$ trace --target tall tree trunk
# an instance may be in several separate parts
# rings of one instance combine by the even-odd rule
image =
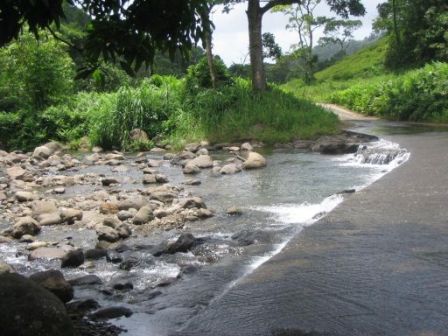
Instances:
[[[262,24],[263,12],[260,7],[260,0],[249,0],[247,12],[249,28],[249,48],[252,76],[252,86],[254,91],[265,91],[267,86],[263,60],[262,31]]]
[[[395,32],[396,41],[400,46],[401,42],[400,33],[398,27],[398,15],[397,0],[392,0],[393,19],[394,30]]]
[[[206,32],[205,37],[205,46],[207,59],[209,70],[212,85],[213,89],[217,87],[217,78],[216,71],[213,60],[212,41],[212,33],[210,32]]]

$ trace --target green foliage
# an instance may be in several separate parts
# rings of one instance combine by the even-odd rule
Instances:
[[[78,80],[77,85],[79,90],[101,92],[110,92],[118,90],[121,86],[128,86],[132,84],[133,80],[126,72],[114,64],[102,62],[99,66],[88,78]]]
[[[31,34],[24,34],[19,39],[5,47],[0,49],[0,111],[17,111],[23,109],[29,109],[35,111],[40,110],[50,105],[59,103],[73,92],[74,65],[64,46],[47,35],[37,42]]]
[[[89,59],[94,63],[102,58],[114,61],[119,60],[127,70],[132,71],[132,67],[138,70],[143,63],[150,65],[153,61],[156,49],[169,53],[172,57],[178,50],[182,56],[186,56],[193,45],[203,37],[205,32],[203,28],[211,25],[208,18],[209,6],[209,0],[182,0],[160,1],[132,0],[113,1],[101,0],[67,0],[68,3],[82,9],[84,13],[90,17],[91,21],[88,25],[87,33],[83,49],[89,55]],[[55,23],[57,27],[64,16],[64,0],[23,0],[19,1],[3,0],[0,4],[0,47],[17,37],[22,30],[28,26],[33,33],[37,34],[39,29],[48,28]],[[81,18],[70,16],[70,19],[76,20]]]
[[[345,80],[362,77],[363,78],[376,76],[384,73],[384,61],[388,43],[387,39],[382,39],[372,45],[344,58],[339,62],[315,74],[316,79],[320,82],[331,80]]]
[[[312,138],[322,134],[332,133],[338,131],[338,121],[334,115],[323,110],[308,101],[298,99],[292,95],[286,93],[275,87],[262,94],[257,94],[252,92],[249,81],[241,79],[236,79],[233,85],[223,87],[219,90],[203,90],[189,99],[188,106],[184,109],[189,112],[176,117],[179,127],[177,137],[190,140],[206,138],[213,142],[252,139],[256,139],[269,143],[285,142],[295,139],[303,139]]]
[[[113,93],[80,93],[67,103],[48,108],[44,113],[47,134],[53,138],[66,142],[73,141],[87,135],[92,145],[99,145],[105,148],[114,148],[133,149],[151,146],[151,143],[133,143],[129,137],[130,131],[136,128],[146,131],[150,137],[155,135],[168,133],[173,129],[169,122],[169,118],[180,109],[180,81],[172,77],[164,77],[156,76],[150,80],[146,81],[136,88],[124,87]]]
[[[50,36],[42,35],[38,42],[31,34],[24,34],[19,39],[0,49],[0,129],[2,130],[1,143],[6,148],[30,149],[51,136],[46,133],[47,125],[42,117],[42,110],[51,105],[65,101],[73,92],[74,65],[64,46]]]
[[[386,57],[386,66],[392,70],[421,66],[431,61],[448,61],[448,3],[444,0],[389,0],[379,5],[379,13],[380,15],[375,24],[377,29],[386,30],[390,36],[391,40]]]
[[[334,102],[346,106],[356,111],[391,119],[417,121],[444,122],[448,122],[448,64],[444,63],[434,63],[417,70],[411,71],[402,75],[391,77],[388,81],[377,82],[366,84],[360,84],[343,91],[334,93],[331,99]]]
[[[212,83],[210,75],[208,63],[206,58],[204,57],[195,65],[189,67],[187,74],[185,78],[186,82],[186,90],[192,92],[197,92],[198,90],[212,88]],[[217,87],[223,86],[231,83],[231,77],[227,68],[223,61],[216,55],[213,60],[216,74],[216,83]]]

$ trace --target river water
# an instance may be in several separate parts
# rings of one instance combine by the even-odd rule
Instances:
[[[80,298],[93,297],[104,306],[121,305],[128,306],[134,313],[131,317],[118,319],[113,322],[125,328],[128,335],[168,335],[181,329],[196,315],[271,257],[280,251],[294,235],[298,235],[303,227],[311,225],[337,206],[354,191],[362,189],[407,160],[410,154],[396,144],[382,140],[367,145],[360,154],[353,155],[329,156],[290,150],[276,150],[266,153],[268,164],[266,168],[217,178],[210,175],[209,171],[204,171],[198,176],[202,185],[184,187],[194,194],[202,196],[209,208],[214,210],[217,215],[207,220],[188,223],[184,231],[191,232],[195,237],[203,238],[203,243],[190,252],[154,258],[146,247],[176,239],[180,233],[175,231],[160,231],[146,237],[132,238],[125,243],[133,248],[122,256],[136,256],[140,262],[130,271],[120,270],[117,265],[104,260],[97,262],[93,273],[99,276],[106,285],[76,288],[75,297]],[[26,256],[20,254],[21,245],[0,246],[0,251],[6,262],[13,264],[23,274],[58,266],[57,262],[28,263]],[[80,241],[76,246],[91,247],[96,236],[87,229],[72,233],[72,239]],[[179,173],[179,169],[166,162],[159,170],[168,176],[171,184],[180,184],[185,178]],[[105,291],[107,284],[118,280],[132,282],[133,290],[118,292]],[[41,235],[54,239],[61,239],[65,233],[54,229],[47,229]],[[72,278],[93,272],[89,270],[64,270],[66,278]],[[226,213],[228,207],[238,207],[243,213],[239,216],[231,216]],[[94,166],[95,172],[110,174],[110,166]],[[141,180],[140,172],[131,169],[124,175]],[[68,196],[89,190],[67,189]],[[139,187],[131,183],[123,187],[132,189]]]

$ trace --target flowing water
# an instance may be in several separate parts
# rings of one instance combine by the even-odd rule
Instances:
[[[93,297],[105,306],[118,305],[127,305],[135,312],[131,317],[119,319],[114,322],[128,330],[128,335],[167,335],[182,328],[189,320],[275,254],[280,252],[290,239],[306,226],[311,225],[333,209],[353,192],[364,188],[408,159],[410,154],[396,144],[382,140],[364,146],[356,155],[330,156],[287,150],[277,150],[267,154],[268,166],[264,169],[215,178],[206,170],[199,175],[202,185],[184,187],[189,191],[204,198],[209,209],[215,210],[216,216],[207,220],[189,223],[185,230],[204,240],[191,252],[154,258],[148,246],[156,245],[163,241],[175,240],[180,232],[157,232],[147,237],[133,238],[125,243],[133,248],[123,253],[123,257],[136,257],[140,262],[130,271],[119,270],[117,266],[104,260],[97,263],[94,271],[106,284],[111,281],[130,281],[134,286],[133,290],[117,293],[104,290],[106,286],[77,288],[75,294],[77,298]],[[30,263],[20,252],[20,246],[0,246],[0,253],[22,273],[31,273],[39,269],[58,267],[57,262]],[[88,247],[93,244],[96,236],[88,229],[73,233],[71,239],[77,240],[77,246]],[[184,179],[178,168],[165,163],[159,170],[168,176],[172,184],[180,184]],[[55,240],[64,238],[64,234],[56,229],[47,229],[41,234]],[[141,180],[140,172],[132,167],[122,174],[123,179],[130,177]],[[96,166],[80,173],[93,172],[109,174],[111,168],[106,166]],[[65,270],[67,279],[91,272],[87,270]],[[225,213],[228,207],[238,207],[242,212],[242,216],[230,216]],[[88,191],[74,187],[66,189],[68,196]],[[131,190],[139,187],[131,183],[123,183],[124,188]]]

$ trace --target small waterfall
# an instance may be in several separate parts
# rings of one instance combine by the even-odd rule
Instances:
[[[362,164],[383,165],[388,165],[392,162],[401,158],[404,158],[408,153],[407,149],[397,148],[378,147],[374,147],[362,146],[355,155],[358,162]]]

